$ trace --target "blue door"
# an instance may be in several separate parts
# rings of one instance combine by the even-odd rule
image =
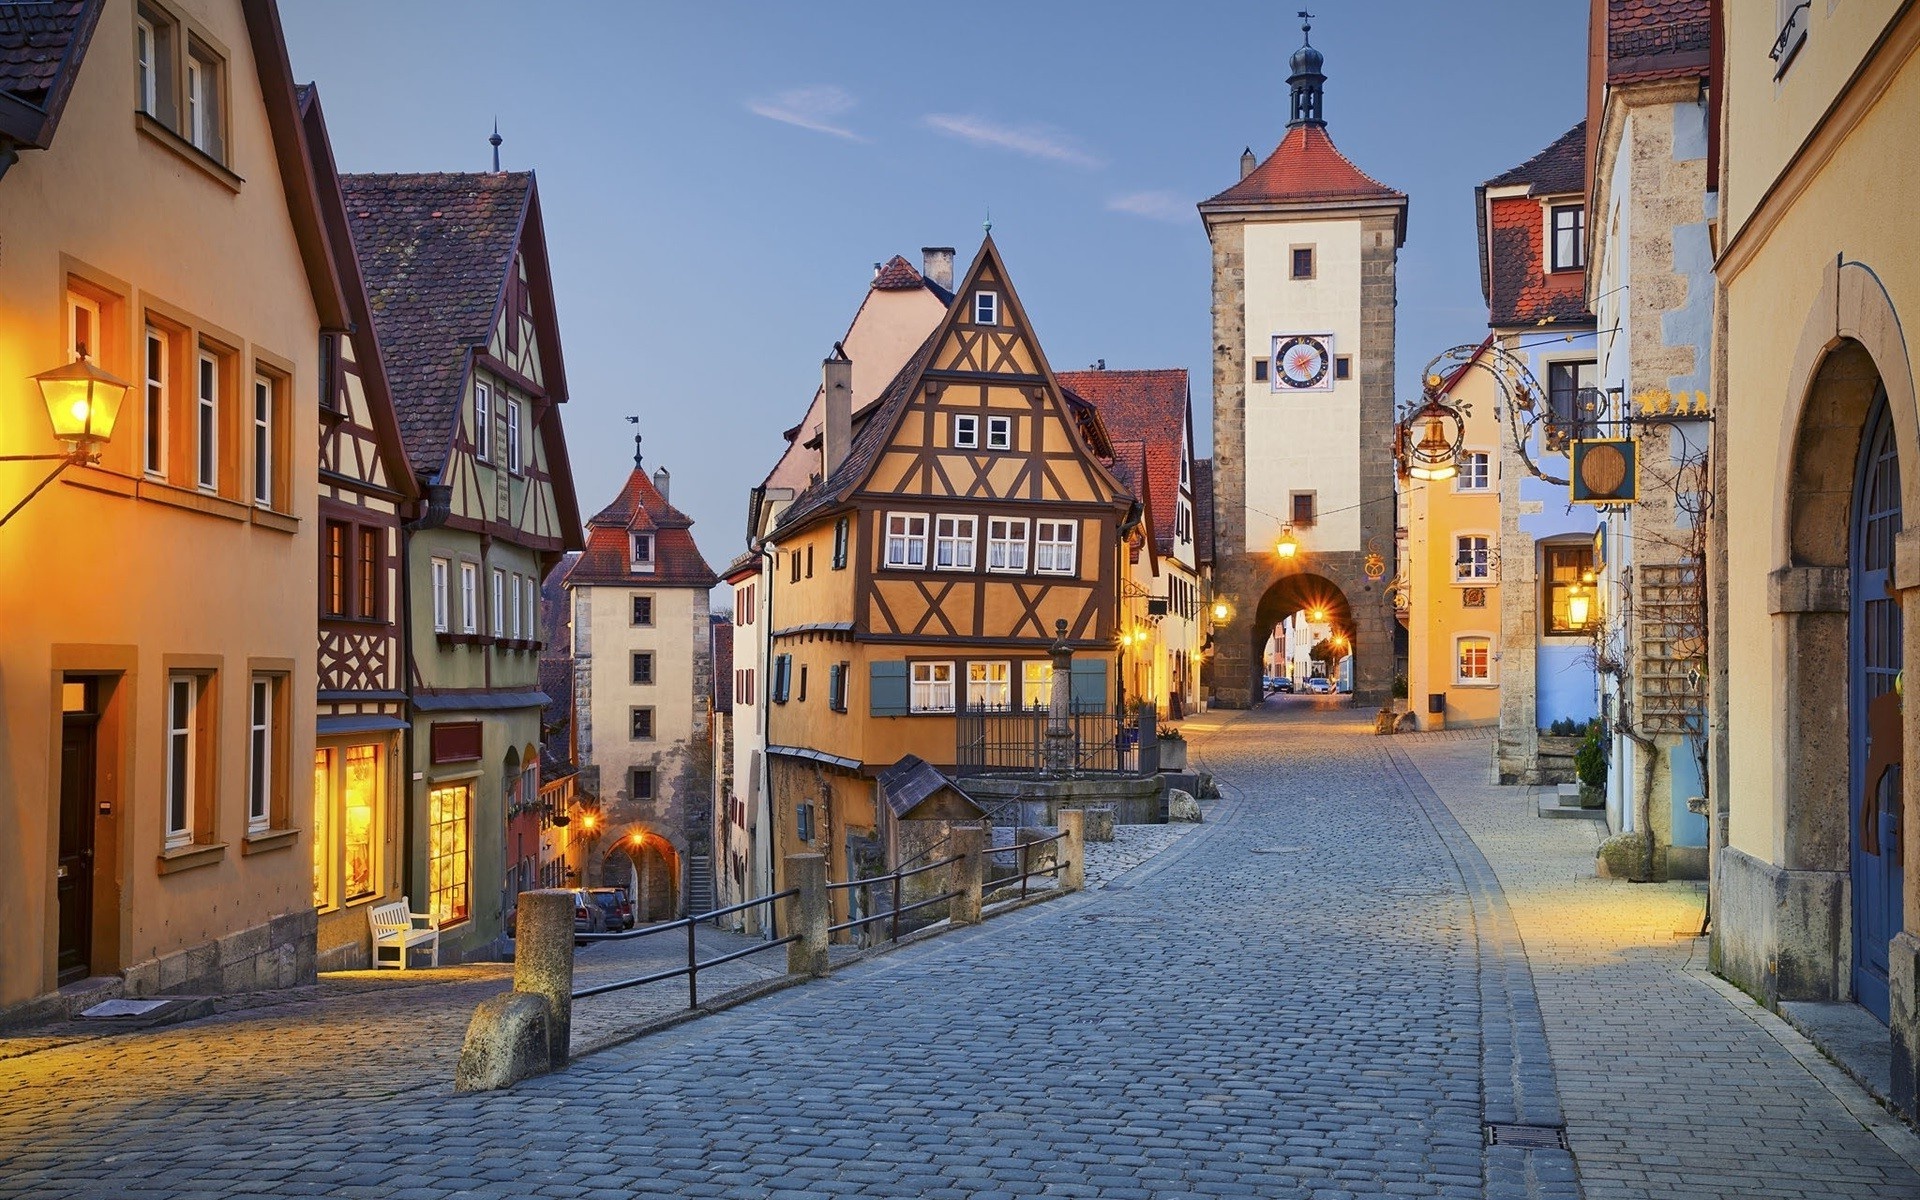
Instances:
[[[1885,393],[1881,390],[1871,407],[1859,462],[1851,539],[1850,698],[1850,805],[1854,986],[1856,1000],[1885,1023],[1889,1018],[1888,954],[1890,941],[1902,928],[1902,877],[1898,847],[1901,779],[1898,767],[1885,770],[1877,781],[1865,778],[1870,751],[1869,719],[1874,701],[1894,691],[1902,663],[1902,618],[1897,598],[1888,589],[1894,539],[1902,525],[1899,468]]]

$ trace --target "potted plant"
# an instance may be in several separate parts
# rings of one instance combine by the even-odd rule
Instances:
[[[1599,721],[1589,723],[1585,738],[1575,756],[1575,765],[1580,787],[1581,808],[1595,809],[1604,807],[1607,764],[1604,744],[1601,737]]]
[[[1178,726],[1161,727],[1157,732],[1160,765],[1162,770],[1179,772],[1185,770],[1187,765],[1187,744]]]
[[[1403,714],[1409,710],[1409,682],[1406,675],[1396,675],[1392,681],[1390,691],[1392,711],[1396,714]]]

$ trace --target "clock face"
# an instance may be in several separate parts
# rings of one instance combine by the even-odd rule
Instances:
[[[1298,334],[1275,336],[1272,368],[1271,373],[1275,390],[1329,390],[1331,386],[1330,371],[1331,364],[1330,337],[1326,335]]]

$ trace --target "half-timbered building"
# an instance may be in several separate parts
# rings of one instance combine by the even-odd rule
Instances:
[[[412,727],[408,808],[407,890],[414,907],[441,919],[443,955],[471,958],[493,954],[518,883],[506,869],[508,820],[538,805],[542,694],[538,682],[540,583],[566,550],[582,548],[583,536],[558,412],[567,392],[537,189],[531,172],[483,174],[346,175],[342,187],[407,458],[427,493],[423,514],[408,524],[403,549],[409,641],[409,716]]]
[[[350,331],[324,333],[321,338],[318,473],[320,551],[312,837],[314,907],[318,913],[317,960],[321,969],[358,969],[371,964],[367,907],[402,898],[404,734],[408,727],[405,682],[405,636],[400,575],[402,522],[420,496],[417,481],[404,451],[362,277],[354,253],[336,168],[317,91],[311,84],[300,90],[301,116],[327,237],[332,242],[350,317]]]
[[[876,804],[875,776],[910,753],[937,765],[956,761],[956,709],[1044,704],[1052,687],[1047,648],[1060,621],[1079,655],[1071,687],[1080,705],[1111,705],[1120,539],[1135,502],[1104,463],[1097,415],[1062,392],[990,237],[981,247],[941,321],[857,423],[834,411],[850,402],[851,364],[838,354],[825,365],[822,478],[795,498],[766,538],[772,594],[761,614],[770,620],[770,664],[762,682],[776,864],[795,851],[824,853],[832,878],[844,878],[894,857],[898,839],[885,804]]]

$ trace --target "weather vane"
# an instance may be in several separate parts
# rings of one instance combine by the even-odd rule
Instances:
[[[496,116],[492,133],[488,140],[492,148],[492,164],[494,173],[499,173],[501,169],[500,160],[500,150],[503,140],[499,132],[498,121]]]
[[[986,210],[985,220],[983,222],[983,232],[990,234],[993,226],[989,204],[985,206]]]
[[[1310,34],[1312,14],[1306,10],[1300,10],[1297,15],[1303,20],[1303,37],[1310,41]]]
[[[641,446],[643,439],[642,434],[636,429],[634,436],[634,460],[636,468],[642,467],[642,455]],[[628,424],[638,426],[640,419],[637,415],[629,415],[624,418]]]

